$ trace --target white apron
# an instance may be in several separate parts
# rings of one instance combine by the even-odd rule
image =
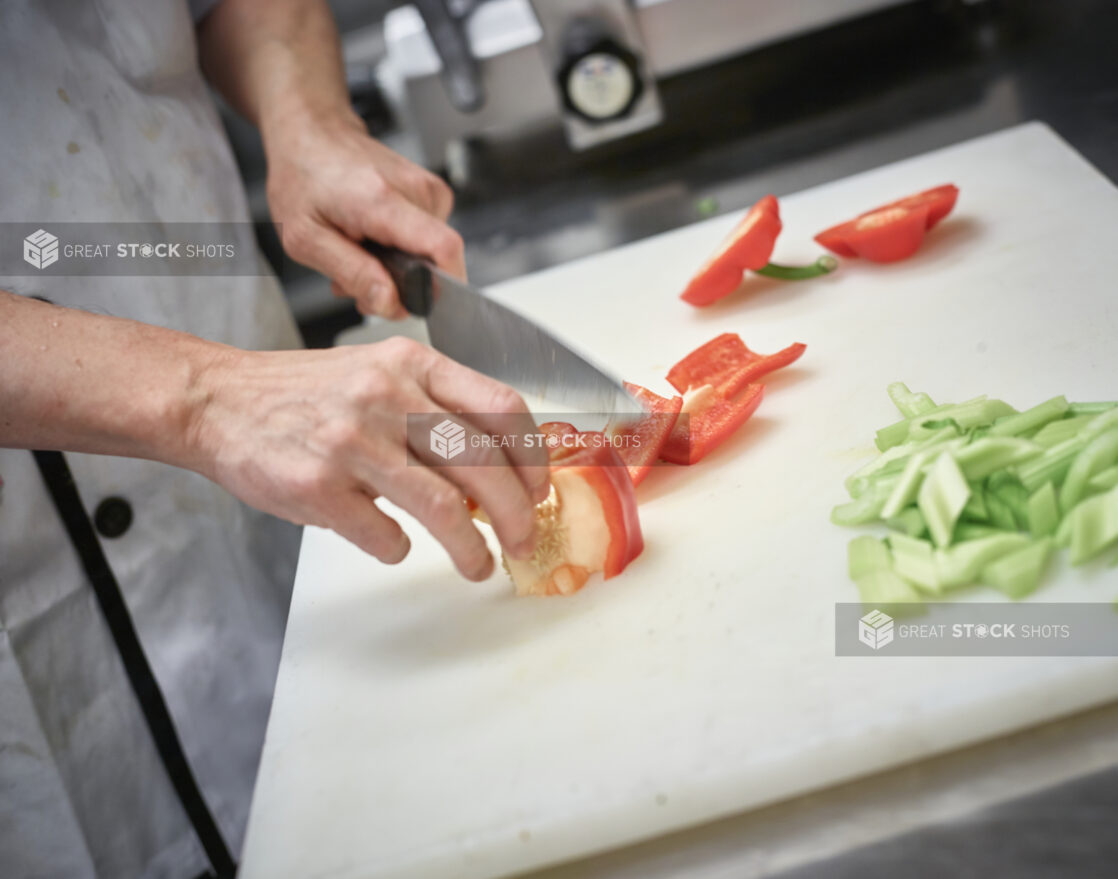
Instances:
[[[212,868],[195,827],[171,781],[83,567],[28,451],[0,449],[0,761],[0,877],[196,878]],[[185,0],[0,0],[0,222],[249,220],[245,199],[230,151],[197,67],[192,18]],[[298,546],[299,529],[249,509],[198,475],[145,461],[67,454],[81,500],[90,515],[109,495],[121,498],[134,515],[120,536],[99,538],[178,734],[188,765],[229,851],[239,853],[274,682]],[[67,305],[163,325],[246,348],[294,347],[298,337],[273,277],[250,278],[0,277],[0,287]]]

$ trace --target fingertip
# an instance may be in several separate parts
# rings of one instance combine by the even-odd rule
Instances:
[[[484,561],[480,567],[470,572],[462,572],[467,579],[474,582],[481,582],[486,580],[493,574],[495,567],[495,563],[493,557],[490,553],[486,552]]]
[[[392,551],[381,556],[380,559],[384,564],[391,565],[396,565],[402,562],[410,552],[411,546],[410,540],[406,534],[401,534],[400,539]]]

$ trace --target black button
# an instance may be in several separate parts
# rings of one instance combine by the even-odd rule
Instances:
[[[113,496],[101,501],[94,514],[94,523],[97,531],[105,538],[117,538],[124,534],[129,528],[133,520],[133,512],[130,504],[124,498]]]

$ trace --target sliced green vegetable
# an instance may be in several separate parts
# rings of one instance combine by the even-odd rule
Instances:
[[[1095,492],[1099,492],[1106,491],[1118,485],[1118,464],[1108,468],[1097,473],[1088,480],[1088,488]]]
[[[1017,519],[1009,505],[999,496],[988,488],[984,492],[984,499],[989,515],[989,524],[1001,530],[1015,531],[1018,527]]]
[[[888,394],[902,416],[908,419],[926,413],[935,409],[936,405],[929,395],[923,392],[911,392],[904,382],[894,382],[889,385],[887,389]]]
[[[953,544],[965,541],[973,540],[994,535],[1012,533],[1016,533],[1016,530],[1009,531],[987,524],[967,522],[960,521],[956,526],[953,538]]]
[[[1034,592],[1038,586],[1043,575],[1053,548],[1052,538],[1046,537],[1004,555],[988,564],[983,570],[981,576],[982,581],[998,589],[1013,599],[1018,600]]]
[[[903,509],[916,501],[919,490],[925,478],[924,467],[927,457],[926,453],[922,452],[913,455],[909,458],[904,469],[893,486],[892,490],[880,512],[881,518],[890,518],[899,514]]]
[[[852,500],[834,507],[830,517],[833,524],[840,525],[850,525],[865,524],[877,520],[895,482],[895,478],[880,480],[870,485],[865,492]]]
[[[1037,457],[1044,452],[1043,448],[1029,441],[1010,436],[989,436],[974,441],[962,448],[954,454],[955,459],[966,478],[971,481],[978,481],[1008,466]]]
[[[1059,499],[1061,511],[1066,514],[1084,497],[1088,480],[1095,474],[1113,465],[1118,459],[1118,428],[1101,433],[1091,439],[1075,458],[1069,469],[1060,491]]]
[[[957,445],[961,447],[965,442],[954,428],[948,427],[923,441],[906,443],[892,447],[855,471],[846,481],[847,490],[852,492],[853,486],[858,480],[884,472],[901,472],[907,462],[908,457],[920,451],[932,452]]]
[[[1081,564],[1118,546],[1118,403],[1070,403],[1061,395],[1019,413],[1003,401],[979,397],[957,404],[937,404],[899,382],[889,386],[889,395],[903,419],[879,430],[875,439],[882,452],[845,481],[853,500],[832,510],[832,520],[842,525],[883,521],[891,530],[884,542],[870,536],[850,543],[850,572],[865,600],[911,602],[923,592],[936,594],[981,581],[1017,600],[1034,592],[1055,546],[1069,546],[1072,564]]]
[[[968,522],[986,523],[989,519],[989,512],[984,500],[985,494],[982,490],[973,490],[971,495],[966,504],[960,517],[961,520]]]
[[[927,533],[927,527],[922,514],[914,505],[900,511],[896,516],[886,519],[886,523],[890,529],[912,537],[920,537]]]
[[[1015,533],[1001,533],[956,544],[949,548],[936,550],[935,557],[939,582],[942,589],[954,588],[977,582],[984,568],[994,560],[1029,545],[1030,539],[1024,535]]]
[[[1045,448],[1049,448],[1073,437],[1093,419],[1094,415],[1085,414],[1074,417],[1068,417],[1048,423],[1035,434],[1031,438],[1034,443]]]
[[[1004,504],[1011,513],[1016,527],[1024,530],[1028,530],[1028,513],[1027,508],[1029,492],[1011,472],[1001,471],[991,475],[987,481],[989,492]]]
[[[1032,493],[1027,502],[1027,514],[1029,529],[1034,537],[1041,537],[1055,533],[1060,519],[1060,512],[1054,487],[1052,482],[1048,482]]]
[[[854,580],[862,603],[878,606],[883,605],[918,604],[922,598],[912,585],[890,570],[878,570],[864,574]]]
[[[888,539],[892,552],[894,572],[908,581],[929,591],[938,593],[942,590],[933,547],[929,542],[899,534],[891,534]]]
[[[892,570],[892,557],[888,546],[880,539],[868,535],[864,535],[852,539],[848,545],[848,572],[851,579],[856,579],[864,574],[881,570]]]
[[[1069,406],[1069,413],[1072,415],[1095,415],[1118,407],[1118,401],[1103,401],[1101,402],[1084,402],[1074,403]]]
[[[1013,437],[1041,427],[1050,422],[1062,417],[1068,410],[1069,404],[1066,398],[1061,395],[1048,400],[1022,412],[1000,418],[992,425],[989,431],[990,436]]]
[[[917,502],[935,544],[940,547],[949,545],[954,527],[971,493],[970,488],[951,454],[944,452],[939,455],[919,489]]]
[[[1070,523],[1070,560],[1073,565],[1078,565],[1090,560],[1111,546],[1118,542],[1118,487],[1103,494],[1097,495],[1079,503],[1066,518]]]

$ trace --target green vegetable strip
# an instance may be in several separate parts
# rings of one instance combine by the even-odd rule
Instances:
[[[1027,431],[1039,428],[1056,419],[1061,418],[1068,410],[1069,404],[1065,396],[1057,396],[1020,413],[1006,416],[997,420],[990,429],[989,435],[1008,437],[1019,436]]]
[[[1018,523],[1013,511],[1006,502],[994,492],[987,488],[984,492],[984,499],[989,515],[989,523],[998,529],[1012,531],[1017,530]]]
[[[924,468],[926,453],[917,453],[909,458],[905,468],[895,483],[891,492],[881,510],[881,518],[890,518],[896,516],[906,507],[916,501],[919,489],[924,480]]]
[[[908,437],[910,426],[910,420],[906,419],[876,431],[875,444],[880,451],[884,452],[905,442]]]
[[[803,280],[818,277],[834,271],[838,266],[838,261],[835,257],[828,255],[822,255],[815,262],[807,266],[787,266],[770,262],[759,269],[754,270],[756,274],[780,280]]]
[[[1090,415],[1082,415],[1074,417],[1068,417],[1048,423],[1030,438],[1034,443],[1043,447],[1049,448],[1073,437],[1091,421],[1096,416]]]
[[[1026,546],[1003,556],[993,561],[984,568],[981,575],[982,581],[998,589],[1015,600],[1023,598],[1036,590],[1047,566],[1053,547],[1051,538],[1045,537]]]
[[[1079,434],[1050,448],[1038,457],[1017,465],[1016,470],[1018,477],[1027,490],[1034,491],[1047,482],[1062,483],[1075,458],[1088,441],[1084,436],[1085,430]]]
[[[892,550],[894,572],[908,581],[931,592],[940,593],[942,590],[932,545],[926,541],[893,533],[888,539]]]
[[[1027,503],[1027,515],[1030,531],[1034,537],[1041,537],[1054,534],[1059,524],[1060,514],[1057,498],[1053,483],[1048,482],[1031,494]]]
[[[966,478],[971,481],[978,481],[1012,464],[1019,463],[1042,454],[1044,450],[1030,441],[1008,436],[1000,437],[991,436],[973,442],[954,454],[955,459]]]
[[[879,570],[864,574],[855,580],[861,601],[865,604],[875,606],[905,604],[920,604],[921,597],[911,585],[891,570]]]
[[[1061,488],[1059,498],[1061,511],[1066,514],[1084,497],[1088,480],[1095,474],[1113,465],[1118,458],[1118,428],[1095,436],[1076,457],[1069,469],[1065,480]]]
[[[1066,519],[1071,522],[1070,531],[1070,560],[1073,565],[1078,565],[1090,560],[1111,546],[1118,542],[1118,487],[1103,494],[1087,499],[1074,508]]]
[[[1024,530],[1028,530],[1028,515],[1027,506],[1029,493],[1018,480],[1005,470],[991,476],[987,484],[992,494],[1008,508],[1012,515],[1017,527]]]
[[[881,540],[868,535],[853,538],[848,545],[848,571],[850,578],[855,580],[864,574],[882,570],[892,570],[892,557],[888,546]]]
[[[1065,548],[1070,545],[1073,522],[1072,516],[1065,516],[1060,522],[1054,535],[1053,539],[1056,545]]]
[[[886,523],[890,529],[912,537],[920,537],[927,532],[927,527],[922,515],[916,507],[912,506],[904,509],[894,517],[886,519]]]
[[[1112,466],[1092,476],[1088,482],[1088,488],[1097,492],[1101,492],[1106,491],[1118,485],[1118,466]]]
[[[999,534],[1014,533],[987,524],[964,522],[960,522],[956,527],[953,537],[954,543],[974,540]]]
[[[923,515],[935,544],[941,547],[949,544],[955,524],[970,495],[971,490],[953,457],[945,452],[939,455],[931,470],[920,487],[917,500],[919,509]]]
[[[948,427],[924,441],[907,443],[893,447],[861,467],[846,480],[846,488],[852,493],[852,486],[856,480],[882,472],[902,472],[909,456],[919,451],[937,451],[965,443],[965,439],[959,437],[955,428]]]
[[[865,524],[880,519],[880,513],[893,487],[893,480],[883,480],[870,487],[868,491],[851,501],[834,507],[831,514],[831,522],[837,525],[848,525]]]
[[[984,492],[977,490],[972,492],[971,496],[965,506],[960,518],[967,521],[983,523],[988,522],[989,517],[989,513],[984,500]]]
[[[935,409],[936,405],[929,395],[923,392],[913,392],[902,382],[894,382],[888,386],[887,391],[891,399],[902,416],[907,419],[915,417]]]
[[[1031,541],[1027,536],[1015,533],[1002,533],[963,542],[946,549],[935,550],[935,559],[941,588],[945,589],[959,587],[977,581],[984,568],[995,559],[1028,546]]]
[[[1103,402],[1088,402],[1074,403],[1069,406],[1069,414],[1074,415],[1096,415],[1101,413],[1118,407],[1118,401],[1107,401]]]

